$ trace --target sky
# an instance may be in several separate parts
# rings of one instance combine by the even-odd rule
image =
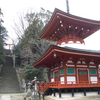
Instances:
[[[13,20],[16,20],[18,16],[19,13],[24,12],[28,9],[31,8],[35,10],[37,10],[41,8],[39,7],[43,7],[43,8],[51,11],[52,13],[56,7],[57,8],[61,10],[66,12],[66,0],[0,0],[0,6],[4,15],[3,21],[4,19],[4,25],[6,28],[8,32],[8,35],[12,38],[16,38],[15,34],[12,28],[13,22]],[[100,6],[100,0],[69,0],[69,4],[70,14],[71,14],[82,17],[94,20],[98,20],[99,22],[100,18],[100,12],[99,14]],[[85,45],[86,45],[85,47],[89,49],[93,49],[97,50],[99,49],[100,51],[100,45],[99,47],[100,41],[100,31],[97,32],[85,39]],[[11,39],[10,41],[9,39],[9,43],[12,43]]]

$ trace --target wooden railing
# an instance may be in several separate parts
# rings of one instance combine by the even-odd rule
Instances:
[[[67,81],[58,81],[56,82],[49,82],[45,83],[47,82],[41,83],[39,83],[38,90],[39,91],[44,92],[49,88],[80,88],[84,87],[82,88],[89,87],[100,87],[100,82],[96,81],[91,81],[93,82],[89,81],[79,81],[81,82],[73,81],[74,82],[70,81],[66,82]]]
[[[45,92],[49,87],[50,82],[46,83],[45,81],[44,83],[39,83],[38,90],[38,91]]]

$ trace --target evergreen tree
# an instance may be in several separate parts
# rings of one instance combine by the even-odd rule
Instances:
[[[7,36],[7,32],[5,27],[3,26],[3,22],[5,21],[2,20],[3,14],[1,10],[1,7],[0,9],[0,64],[1,66],[4,62],[4,46],[5,40]]]

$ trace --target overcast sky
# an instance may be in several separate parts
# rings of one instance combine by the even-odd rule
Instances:
[[[44,7],[42,8],[47,9],[53,12],[55,8],[57,8],[63,11],[66,11],[66,0],[0,0],[0,6],[4,15],[4,23],[5,21],[4,25],[7,29],[8,31],[8,35],[9,33],[10,37],[13,37],[14,36],[14,32],[12,30],[12,26],[11,28],[13,21],[17,17],[18,13],[23,12],[29,8],[39,9],[40,7]],[[70,13],[74,15],[87,18],[95,20],[100,20],[100,12],[99,14],[100,6],[100,0],[69,0],[69,5]],[[86,46],[91,49],[100,49],[100,31],[99,31],[95,33],[91,36],[86,39],[85,40],[86,44],[87,44]],[[10,40],[9,42],[11,42]]]

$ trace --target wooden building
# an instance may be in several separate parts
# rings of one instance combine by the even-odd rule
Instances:
[[[74,96],[74,90],[78,89],[82,91],[86,97],[86,90],[90,88],[91,89],[97,89],[99,95],[100,93],[100,52],[95,50],[90,50],[80,49],[68,47],[66,46],[62,47],[62,45],[69,43],[69,44],[73,43],[80,44],[84,44],[84,39],[86,38],[95,32],[100,29],[100,21],[96,21],[83,18],[68,14],[58,9],[55,9],[55,10],[50,21],[44,31],[41,35],[40,37],[41,39],[45,39],[58,42],[57,43],[57,45],[51,45],[47,51],[39,60],[34,63],[33,62],[33,67],[35,66],[42,67],[46,67],[49,69],[50,77],[50,82],[42,83],[39,84],[38,91],[44,95],[53,92],[55,97],[55,91],[58,91],[59,93],[59,97],[61,97],[61,95],[62,91],[67,90],[71,90],[72,92],[72,96]]]

